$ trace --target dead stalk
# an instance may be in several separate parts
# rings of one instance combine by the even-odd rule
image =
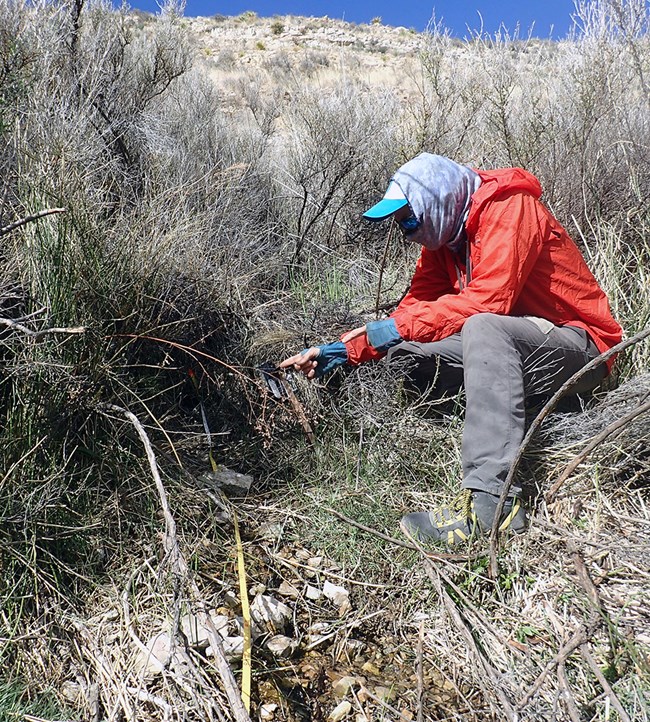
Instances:
[[[601,669],[596,662],[586,643],[580,646],[580,652],[596,677],[599,683],[610,700],[612,705],[620,717],[621,722],[631,722],[630,718],[622,706],[618,698],[602,673]]]
[[[53,214],[63,213],[66,212],[67,208],[51,208],[36,213],[23,218],[10,224],[0,229],[0,237],[30,222],[47,216]]]
[[[594,450],[604,441],[613,434],[623,429],[639,416],[650,411],[650,402],[639,405],[630,412],[605,428],[601,433],[594,436],[590,442],[577,454],[550,488],[546,495],[545,499],[547,504],[552,503],[559,490],[563,484],[575,470],[589,455]]]
[[[32,338],[39,338],[46,335],[62,334],[73,335],[82,334],[86,332],[86,327],[53,327],[35,331],[14,320],[6,318],[0,318],[0,325],[20,332]]]

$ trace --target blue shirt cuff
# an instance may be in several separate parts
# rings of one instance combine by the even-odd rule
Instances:
[[[402,341],[402,338],[397,330],[396,324],[393,318],[384,319],[370,322],[366,324],[366,335],[371,346],[380,352],[385,352]]]

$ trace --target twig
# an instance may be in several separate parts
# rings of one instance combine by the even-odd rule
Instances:
[[[491,689],[480,676],[479,681],[487,700],[491,698],[491,692],[495,693],[499,703],[502,717],[513,722],[517,722],[519,718],[509,699],[501,688],[497,672],[480,649],[462,617],[458,609],[441,582],[441,572],[435,568],[429,560],[425,559],[425,571],[436,588],[454,625],[465,641],[466,647],[476,661],[478,669],[482,671],[491,684]]]
[[[564,700],[566,704],[567,712],[572,722],[582,722],[582,718],[572,693],[570,687],[566,674],[566,668],[565,661],[563,660],[558,663],[557,673],[559,686],[563,694]]]
[[[417,551],[417,548],[411,544],[394,538],[360,523],[350,518],[334,509],[325,506],[325,510],[347,523],[377,537],[401,547]]]
[[[134,719],[129,701],[126,697],[121,683],[116,680],[113,675],[111,666],[103,653],[95,643],[87,627],[79,619],[72,619],[72,624],[79,634],[81,640],[85,645],[87,655],[92,661],[94,667],[100,679],[112,689],[115,695],[116,699],[114,707],[117,714],[117,708],[121,706],[124,716],[129,720]]]
[[[650,326],[631,338],[617,344],[588,363],[569,378],[551,398],[532,422],[517,451],[503,486],[496,509],[490,536],[490,562],[489,566],[490,576],[495,580],[498,575],[498,565],[497,560],[499,528],[501,515],[520,462],[531,440],[546,418],[555,408],[557,404],[567,391],[573,387],[586,373],[599,366],[619,352],[641,341],[650,336]]]
[[[592,602],[594,609],[591,615],[591,619],[594,623],[598,618],[603,618],[606,614],[601,602],[597,589],[590,576],[579,550],[570,543],[566,544],[572,555],[574,565],[581,585]],[[591,668],[606,694],[608,695],[622,722],[630,722],[630,718],[626,713],[616,695],[598,667],[585,642],[580,647],[580,652]]]
[[[497,673],[482,653],[471,633],[461,616],[455,604],[441,583],[441,579],[462,597],[462,594],[456,585],[440,569],[436,568],[428,557],[426,550],[421,546],[417,540],[412,540],[418,551],[423,555],[425,568],[427,575],[437,590],[449,615],[466,642],[469,651],[476,659],[480,668],[484,671],[488,678],[492,681],[493,687],[501,705],[501,711],[513,722],[518,722],[518,717],[509,700],[499,686]],[[483,689],[486,699],[490,699],[490,691],[479,681]]]
[[[546,666],[542,671],[533,685],[517,707],[521,710],[538,691],[547,675],[566,660],[573,652],[587,642],[595,630],[599,625],[604,613],[597,590],[589,574],[581,554],[571,539],[566,542],[567,550],[571,553],[578,580],[580,584],[592,603],[593,607],[586,625],[578,629],[566,645],[562,647],[557,654]]]
[[[164,699],[156,695],[149,693],[144,690],[133,687],[126,687],[126,691],[141,701],[147,702],[154,705],[162,710],[164,714],[163,722],[167,722],[171,718],[172,708]]]
[[[618,698],[602,673],[588,648],[586,643],[581,646],[580,650],[581,654],[593,672],[604,691],[609,698],[613,706],[619,715],[621,722],[631,722],[630,718],[622,706]]]
[[[592,580],[587,569],[583,558],[579,550],[573,541],[569,540],[566,545],[568,550],[571,554],[578,579],[580,584],[592,603],[593,609],[590,621],[595,622],[598,617],[603,618],[604,612],[597,589]]]
[[[239,370],[239,368],[231,365],[214,356],[207,353],[186,345],[166,339],[142,334],[115,334],[109,338],[128,338],[136,340],[147,340],[168,345],[174,348],[187,352],[190,357],[199,356],[208,359],[224,367],[233,373],[242,377],[247,381],[252,381],[251,377]]]
[[[323,569],[300,563],[294,560],[288,559],[284,559],[272,552],[267,547],[267,551],[274,560],[281,565],[290,568],[298,577],[303,584],[307,584],[307,581],[295,570],[300,569],[304,569],[312,572],[316,572],[320,575],[342,581],[352,585],[360,586],[366,588],[386,590],[390,585],[373,583],[367,582],[363,582],[341,574],[338,574],[330,570]]]
[[[66,212],[67,208],[53,208],[49,209],[46,209],[16,221],[0,229],[0,237],[10,232],[27,223],[52,214],[62,213]]]
[[[124,614],[126,627],[129,635],[144,657],[147,662],[152,655],[152,650],[147,647],[136,633],[132,623],[129,605],[129,596],[131,589],[137,578],[143,569],[151,564],[156,558],[151,556],[135,568],[129,577],[122,593],[122,606]]]
[[[650,411],[650,401],[634,408],[631,412],[620,418],[608,426],[595,436],[591,440],[574,458],[565,469],[558,479],[555,481],[547,493],[545,499],[547,504],[552,502],[560,488],[565,481],[590,453],[612,434],[626,426],[639,416]]]
[[[22,333],[32,338],[37,338],[51,334],[67,334],[72,335],[85,333],[86,329],[85,327],[56,327],[48,328],[37,331],[32,330],[12,319],[4,318],[0,318],[0,325],[5,326]]]
[[[293,389],[286,379],[285,374],[280,374],[279,378],[294,410],[299,420],[308,440],[312,446],[315,444],[315,436],[311,425],[308,419],[302,403],[298,399]]]
[[[370,721],[365,711],[356,691],[355,692],[354,686],[350,686],[350,691],[357,705],[359,712],[357,715],[357,722],[359,722],[359,717],[362,716],[364,722],[370,722]]]
[[[121,407],[109,403],[100,405],[100,408],[123,414],[135,427],[144,447],[154,481],[160,500],[165,521],[164,547],[166,552],[173,555],[174,561],[182,567],[176,571],[186,571],[182,568],[183,562],[176,535],[176,524],[170,509],[166,493],[158,468],[154,451],[144,427],[133,413]]]
[[[356,619],[345,625],[342,628],[350,631],[359,627],[365,622],[371,619],[382,615],[386,613],[386,609],[382,609],[368,614],[363,617]],[[307,652],[311,651],[325,642],[339,634],[343,630],[340,626],[334,631],[317,639],[305,647],[305,651]]]
[[[368,689],[364,687],[364,694],[371,698],[389,711],[398,716],[400,720],[403,720],[403,722],[412,722],[411,718],[407,717],[398,710],[383,699],[374,694]]]
[[[375,318],[379,317],[381,289],[384,271],[389,248],[394,235],[396,224],[392,223],[389,226],[388,232],[386,235],[386,239],[382,257],[380,264],[376,295],[375,310]]]
[[[565,661],[572,653],[588,640],[589,636],[589,632],[584,627],[580,627],[565,645],[563,645],[553,659],[548,662],[526,694],[516,705],[517,709],[523,709],[530,701],[539,690],[547,676],[561,663]]]

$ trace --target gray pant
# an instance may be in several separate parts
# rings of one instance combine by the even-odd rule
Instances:
[[[434,398],[442,398],[455,393],[464,385],[466,397],[465,423],[462,444],[463,488],[499,494],[525,431],[527,397],[552,395],[568,378],[600,353],[585,330],[570,326],[558,327],[545,320],[480,313],[467,319],[461,332],[440,341],[429,343],[402,342],[388,352],[388,364],[403,366],[409,383],[418,391]],[[595,388],[606,375],[604,364],[582,377],[574,393],[584,392]],[[521,488],[513,485],[511,493],[520,494]]]

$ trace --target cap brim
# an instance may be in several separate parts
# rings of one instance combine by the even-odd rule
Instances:
[[[363,212],[363,217],[370,220],[380,220],[386,218],[409,203],[406,199],[388,199],[384,198],[364,213]]]

